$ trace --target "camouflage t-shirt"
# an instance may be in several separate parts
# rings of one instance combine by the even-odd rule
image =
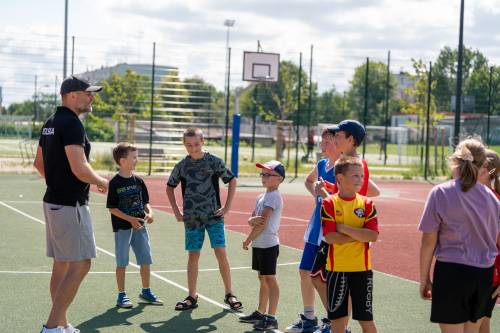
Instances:
[[[226,185],[234,176],[221,159],[206,152],[202,158],[197,160],[193,159],[188,155],[176,164],[168,180],[167,185],[174,188],[181,182],[183,201],[183,210],[184,222],[189,229],[195,228],[199,228],[207,224],[213,224],[224,221],[222,217],[218,217],[214,215],[215,211],[219,209],[221,205],[219,190],[219,177]]]

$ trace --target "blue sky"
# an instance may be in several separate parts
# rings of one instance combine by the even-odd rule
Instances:
[[[224,83],[226,28],[222,25],[226,18],[236,19],[236,23],[229,34],[232,51],[231,86],[241,86],[242,54],[244,50],[255,50],[259,39],[264,51],[280,53],[282,59],[299,63],[299,52],[303,52],[304,67],[308,72],[310,44],[314,44],[313,79],[318,82],[321,92],[334,85],[340,91],[347,89],[355,67],[362,63],[366,57],[385,62],[389,48],[392,56],[391,68],[393,72],[411,69],[411,58],[420,58],[427,62],[435,59],[440,49],[446,45],[454,47],[458,44],[459,1],[445,0],[287,0],[254,0],[250,1],[222,0],[192,0],[176,1],[154,0],[132,1],[128,0],[74,1],[69,0],[69,36],[75,36],[75,73],[123,62],[134,63],[151,63],[152,41],[157,42],[157,64],[179,66],[181,76],[200,76],[222,90]],[[0,84],[3,88],[4,105],[31,97],[34,90],[34,75],[38,76],[40,92],[53,92],[56,75],[60,83],[62,72],[64,0],[39,1],[29,0],[3,1],[0,5],[2,16],[2,28],[0,32]],[[500,65],[500,0],[466,0],[466,25],[464,41],[468,46],[479,49],[488,57],[492,64]]]

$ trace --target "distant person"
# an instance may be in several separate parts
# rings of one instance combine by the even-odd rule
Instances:
[[[88,203],[90,184],[95,184],[101,193],[106,193],[108,181],[96,173],[89,164],[90,144],[83,125],[78,117],[91,111],[95,93],[103,89],[99,86],[92,86],[85,79],[72,75],[62,82],[60,90],[62,104],[50,118],[43,125],[34,164],[41,176],[45,178],[47,187],[43,200],[46,231],[46,256],[53,258],[53,265],[50,286],[52,305],[48,319],[40,333],[75,333],[80,331],[72,326],[67,319],[67,311],[77,293],[81,283],[91,267],[91,259],[96,257],[96,248]]]
[[[481,169],[478,176],[478,182],[483,184],[492,190],[499,201],[500,199],[500,157],[495,151],[486,149],[486,159],[487,161],[486,168]],[[496,305],[496,301],[500,293],[500,254],[495,258],[493,281],[492,293],[486,313],[482,321],[479,331],[479,333],[490,333],[490,321],[494,309]],[[497,247],[500,252],[500,249],[497,245]]]
[[[183,135],[183,142],[188,155],[176,164],[168,180],[166,192],[176,218],[178,222],[184,223],[185,231],[185,249],[189,254],[187,267],[188,295],[184,300],[176,304],[175,310],[181,311],[196,308],[198,304],[197,283],[200,253],[207,232],[219,266],[219,270],[224,284],[225,292],[224,302],[233,310],[237,311],[242,309],[243,305],[232,292],[230,266],[227,258],[224,222],[224,215],[229,212],[236,188],[236,179],[221,159],[203,150],[204,140],[202,131],[198,128],[187,128]],[[228,193],[225,205],[221,204],[219,189],[219,178],[228,185]],[[182,214],[177,204],[174,191],[180,182],[182,188],[183,206]]]
[[[329,196],[323,200],[321,208],[321,218],[325,240],[329,245],[326,267],[327,274],[328,316],[331,322],[331,332],[345,332],[349,317],[349,300],[352,300],[352,318],[358,322],[364,333],[377,333],[373,315],[373,272],[371,268],[371,259],[370,242],[376,242],[378,235],[377,213],[373,201],[359,194],[360,189],[363,183],[363,163],[355,157],[341,157],[335,164],[335,175],[338,186],[338,193]]]
[[[420,252],[420,296],[424,299],[432,300],[430,321],[439,324],[442,333],[461,332],[477,332],[491,302],[495,258],[498,253],[497,249],[499,230],[500,202],[489,188],[478,182],[478,176],[487,165],[487,161],[484,144],[475,139],[466,139],[458,144],[450,159],[450,165],[453,179],[434,187],[429,194],[419,226],[422,236]],[[433,257],[436,259],[432,281],[430,276]]]
[[[278,233],[280,224],[281,215],[283,208],[283,200],[279,190],[279,186],[283,181],[285,177],[285,168],[279,161],[270,161],[263,164],[257,162],[257,167],[262,169],[261,178],[262,184],[265,188],[266,192],[257,196],[256,206],[248,222],[252,230],[242,245],[244,250],[248,250],[250,243],[252,247],[252,269],[257,271],[260,284],[259,299],[258,309],[251,314],[238,318],[241,322],[254,323],[254,329],[264,331],[274,329],[278,329],[278,323],[276,316],[280,290],[276,276],[277,261],[279,254],[279,237]]]
[[[150,241],[146,225],[154,222],[153,212],[149,202],[149,196],[145,181],[133,173],[138,161],[138,148],[128,143],[120,143],[113,150],[113,157],[120,170],[110,181],[106,207],[108,208],[111,214],[112,227],[114,232],[116,267],[116,279],[118,290],[116,305],[122,308],[131,308],[133,304],[125,291],[125,284],[126,268],[129,263],[129,255],[130,247],[134,251],[137,263],[140,267],[142,290],[138,297],[142,303],[157,305],[163,305],[163,301],[158,298],[150,289],[150,267],[152,260]]]

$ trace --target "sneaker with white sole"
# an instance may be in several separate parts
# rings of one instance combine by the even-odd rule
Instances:
[[[316,317],[313,319],[309,319],[302,314],[299,314],[299,319],[294,323],[286,328],[285,331],[287,333],[311,333],[315,331],[318,327],[318,322]]]
[[[320,323],[319,328],[313,333],[330,333],[331,328],[331,324],[329,319],[325,318],[322,318],[321,321],[321,325]]]
[[[80,333],[80,330],[75,328],[69,323],[68,324],[64,329],[64,333]]]
[[[241,316],[239,319],[240,322],[249,323],[256,323],[263,319],[265,315],[256,310],[252,314],[245,316]]]
[[[125,292],[120,292],[118,295],[117,299],[116,306],[122,308],[132,308],[133,306],[133,305],[131,301],[128,297]]]
[[[160,299],[148,288],[149,289],[142,289],[142,291],[140,295],[139,293],[140,302],[143,303],[155,305],[163,305],[163,301]]]
[[[42,331],[41,329],[40,333],[65,333],[64,327],[60,326],[59,326],[55,328],[48,328],[44,325],[43,324]]]

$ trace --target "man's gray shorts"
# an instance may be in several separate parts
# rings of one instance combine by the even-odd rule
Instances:
[[[57,261],[80,261],[96,257],[96,246],[91,221],[90,213],[88,205],[67,206],[47,203],[44,201],[43,206],[46,224],[46,253],[48,257],[52,257]]]

